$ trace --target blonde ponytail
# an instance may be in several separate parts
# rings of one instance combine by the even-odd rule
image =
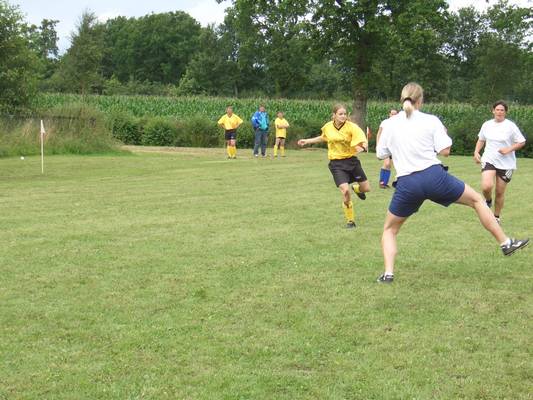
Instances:
[[[406,84],[402,90],[401,97],[402,107],[406,114],[408,119],[411,116],[414,110],[419,108],[423,100],[423,91],[422,87],[418,84],[414,82],[409,82],[411,83]]]

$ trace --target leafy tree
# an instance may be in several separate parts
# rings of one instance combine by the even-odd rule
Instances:
[[[101,71],[101,67],[103,56],[103,32],[102,25],[98,24],[96,15],[92,12],[84,11],[77,27],[77,32],[72,35],[71,40],[71,46],[65,55],[61,60],[58,70],[52,79],[57,89],[67,91],[73,91],[85,94],[96,92],[100,92],[103,82]]]
[[[123,83],[129,80],[168,83],[178,83],[185,72],[187,66],[193,55],[198,51],[201,28],[200,24],[189,15],[181,11],[147,15],[140,18],[129,18],[119,17],[108,21],[105,25],[105,52],[103,62],[103,72],[107,79],[114,75]]]
[[[234,64],[227,56],[227,48],[217,34],[213,25],[201,30],[199,50],[193,56],[187,67],[186,71],[179,84],[179,94],[231,95],[234,88],[235,78],[233,70]]]
[[[393,43],[396,47],[396,54],[401,54],[398,65],[408,67],[390,72],[394,76],[401,75],[404,80],[421,77],[429,83],[435,65],[442,69],[444,65],[443,58],[439,53],[444,39],[439,34],[439,28],[443,26],[446,14],[447,4],[444,0],[390,0],[386,1],[374,0],[279,0],[275,1],[233,0],[234,12],[238,21],[252,21],[253,28],[248,31],[264,32],[275,31],[275,21],[289,21],[292,26],[306,25],[314,42],[326,58],[341,68],[349,83],[353,101],[353,117],[361,126],[365,126],[366,106],[372,87],[383,77],[384,69],[379,67],[382,57]],[[265,35],[263,41],[274,36]]]
[[[58,40],[58,36],[56,30],[56,26],[59,21],[57,20],[53,20],[43,19],[39,27],[33,24],[29,26],[27,34],[28,34],[30,42],[30,47],[38,56],[42,66],[42,79],[48,79],[54,72],[57,67],[58,61],[58,48],[57,44]]]
[[[15,108],[27,105],[35,90],[37,65],[37,58],[30,48],[30,44],[26,34],[27,27],[23,22],[21,14],[18,8],[9,4],[5,0],[0,0],[0,107],[5,108]]]

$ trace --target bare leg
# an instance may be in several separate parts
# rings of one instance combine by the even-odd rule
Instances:
[[[394,269],[394,265],[397,252],[397,235],[402,225],[406,221],[407,217],[399,217],[393,214],[389,211],[387,211],[382,238],[382,249],[384,257],[385,270],[385,274],[393,275]]]
[[[469,206],[474,208],[483,227],[492,234],[499,244],[503,243],[507,238],[501,227],[497,222],[491,211],[486,205],[482,196],[467,185],[465,185],[465,189],[463,193],[456,203]]]
[[[343,183],[338,187],[341,192],[343,197],[343,201],[346,206],[349,206],[351,200],[351,196],[350,187],[348,183]]]
[[[492,198],[492,193],[494,186],[494,181],[496,177],[496,171],[494,170],[485,170],[487,171],[482,171],[481,178],[481,189],[483,193],[485,200],[491,200]]]
[[[503,211],[504,204],[505,192],[507,187],[507,183],[500,178],[496,176],[495,202],[494,213],[496,216],[500,216],[502,209]]]
[[[370,192],[370,185],[368,180],[362,182],[358,182],[359,186],[359,192],[362,193]]]

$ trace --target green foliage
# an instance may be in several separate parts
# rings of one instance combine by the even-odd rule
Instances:
[[[0,0],[0,111],[5,110],[12,110],[25,107],[34,95],[37,80],[38,62],[36,55],[30,48],[30,42],[26,35],[26,28],[23,22],[21,13],[17,7],[10,5],[6,0]]]
[[[42,113],[41,118],[29,117],[3,116],[0,120],[0,156],[26,155],[35,155],[40,154],[40,118],[44,120],[46,132],[44,149],[46,154],[84,154],[118,152],[117,142],[113,138],[111,132],[108,128],[103,113],[81,103],[72,103],[67,105],[54,107]]]
[[[116,133],[119,140],[142,137],[142,125],[150,122],[152,118],[167,121],[171,118],[176,121],[169,124],[177,131],[176,136],[164,134],[164,138],[175,137],[175,142],[165,139],[161,142],[149,139],[155,145],[168,145],[210,147],[223,143],[223,134],[216,124],[228,104],[233,105],[235,113],[245,121],[239,129],[238,140],[240,147],[253,147],[253,131],[249,120],[259,104],[264,103],[272,120],[278,110],[283,111],[291,126],[288,132],[289,146],[294,146],[298,138],[317,136],[323,124],[330,119],[333,102],[316,100],[263,99],[265,98],[245,99],[202,97],[97,96],[84,96],[83,101],[113,118],[121,117],[124,122],[117,122],[118,125],[125,124],[129,133]],[[435,114],[443,121],[454,141],[453,154],[472,154],[480,127],[484,121],[492,118],[489,105],[450,103],[429,103],[424,105],[423,111]],[[508,118],[514,121],[526,135],[533,130],[533,107],[511,104]],[[368,125],[375,134],[381,121],[386,118],[390,109],[399,107],[398,103],[370,102],[367,115]],[[37,109],[45,110],[57,105],[80,101],[80,97],[75,95],[45,94],[36,97],[33,106]],[[518,154],[530,157],[533,153],[533,141],[530,141]],[[374,148],[374,135],[370,141],[370,149]],[[143,123],[137,122],[143,118]]]
[[[77,32],[73,34],[71,46],[61,60],[57,71],[51,79],[51,85],[60,91],[76,92],[82,94],[95,93],[99,93],[103,84],[101,73],[103,54],[103,31],[101,26],[97,22],[97,18],[95,14],[86,10],[82,15],[77,28]]]
[[[120,82],[125,83],[129,81],[169,83],[177,84],[184,73],[193,54],[198,51],[201,28],[199,23],[186,13],[180,12],[154,13],[138,18],[128,18],[120,17],[108,20],[102,28],[105,33],[104,56],[102,68],[105,77],[110,78],[114,75]]]
[[[149,119],[144,126],[141,142],[143,145],[162,146],[172,146],[176,144],[177,134],[178,131],[176,121],[163,117],[155,117]]]
[[[110,127],[113,137],[114,137],[123,143],[129,145],[137,145],[141,144],[142,130],[143,130],[142,125],[139,119],[124,112],[112,112],[107,117],[107,121]]]

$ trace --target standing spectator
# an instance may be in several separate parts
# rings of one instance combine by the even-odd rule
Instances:
[[[482,125],[475,148],[474,157],[476,163],[481,163],[481,188],[488,207],[492,208],[492,194],[495,186],[495,195],[494,214],[499,224],[500,222],[500,217],[504,204],[504,198],[506,189],[508,184],[511,180],[514,170],[516,170],[516,161],[515,152],[525,146],[526,140],[515,123],[505,118],[508,110],[508,105],[503,101],[498,101],[493,104],[492,111],[494,119],[487,121]],[[482,156],[480,156],[480,151],[486,145]]]
[[[482,225],[497,240],[504,255],[509,256],[529,243],[529,239],[513,239],[508,237],[486,206],[483,197],[463,182],[447,172],[436,155],[449,156],[452,141],[440,120],[435,116],[419,111],[423,102],[423,91],[421,86],[415,83],[408,83],[401,92],[402,111],[385,125],[375,153],[379,159],[384,159],[392,156],[397,173],[397,184],[385,220],[382,238],[385,271],[377,280],[383,283],[392,283],[394,278],[394,266],[397,253],[397,236],[401,227],[408,217],[417,212],[426,199],[447,207],[453,203],[465,205],[474,209]]]
[[[334,106],[333,111],[333,120],[327,123],[322,127],[320,136],[308,139],[299,139],[298,145],[303,146],[314,143],[327,142],[328,148],[329,168],[335,183],[341,192],[343,200],[343,209],[346,221],[346,228],[356,228],[355,215],[352,201],[351,200],[351,189],[353,189],[357,196],[362,200],[366,199],[366,192],[370,192],[370,186],[364,171],[359,160],[356,155],[367,148],[367,139],[364,133],[358,125],[352,122],[347,120],[347,113],[346,108],[339,104]]]
[[[241,118],[235,114],[233,114],[233,109],[231,105],[226,108],[226,114],[221,117],[218,121],[218,125],[222,127],[225,131],[225,138],[228,157],[230,159],[236,159],[236,138],[237,128],[244,122]]]
[[[261,153],[262,157],[266,157],[266,149],[268,137],[269,123],[269,118],[267,113],[266,113],[264,105],[260,105],[258,109],[252,117],[251,121],[255,134],[254,150],[253,153],[255,157],[258,157],[259,148],[261,148]]]
[[[277,117],[275,120],[276,135],[276,139],[273,151],[274,153],[274,157],[277,157],[278,147],[282,156],[280,157],[285,157],[285,143],[287,134],[286,129],[289,128],[289,124],[285,118],[283,112],[279,111],[277,113]]]
[[[379,186],[382,189],[388,189],[389,187],[388,183],[391,175],[392,158],[390,157],[383,160],[383,164],[381,170],[380,169]],[[378,131],[376,139],[376,147],[378,143],[384,126],[395,114],[396,116],[398,112],[396,109],[391,109],[389,112],[389,118],[381,122]]]

